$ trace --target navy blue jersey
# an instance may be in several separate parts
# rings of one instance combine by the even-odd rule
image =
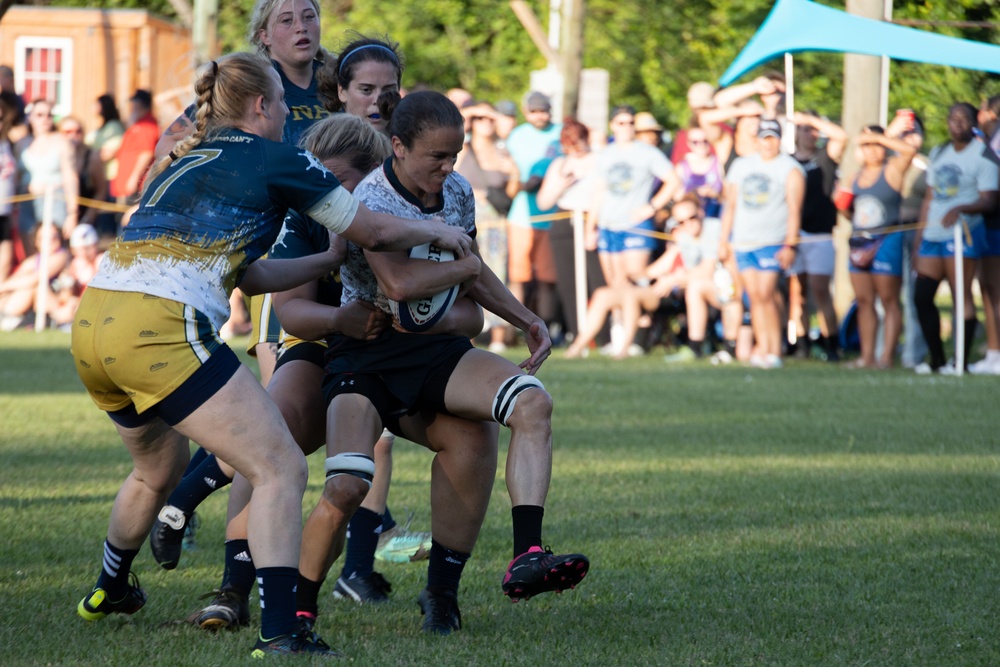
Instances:
[[[297,145],[304,131],[314,123],[331,114],[320,102],[317,93],[317,87],[315,72],[323,64],[318,61],[313,62],[314,75],[307,89],[300,88],[286,77],[279,63],[272,60],[272,64],[279,74],[285,94],[285,102],[289,110],[284,127],[282,141],[292,145]]]
[[[335,197],[336,207],[317,207],[323,210],[336,208],[339,220],[325,219],[323,223],[338,232],[348,227],[357,209],[356,202],[316,157],[306,151],[234,129],[226,131],[178,159],[148,184],[138,208],[118,239],[112,245],[91,285],[115,291],[141,292],[180,301],[208,315],[218,328],[229,318],[228,297],[250,263],[260,258],[274,244],[288,209],[306,211]]]
[[[330,238],[328,230],[310,218],[295,211],[290,211],[284,220],[284,228],[268,254],[271,259],[286,259],[302,257],[328,251]],[[319,280],[316,302],[330,306],[340,306],[342,289],[338,270]]]

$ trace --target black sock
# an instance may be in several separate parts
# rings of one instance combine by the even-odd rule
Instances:
[[[724,350],[728,353],[735,359],[736,354],[736,350],[737,344],[735,340],[724,340],[723,342]]]
[[[139,550],[127,550],[116,547],[106,540],[104,544],[103,566],[96,585],[105,591],[110,602],[117,602],[124,599],[128,591],[128,577],[132,563]]]
[[[223,473],[214,455],[209,455],[188,475],[184,477],[178,486],[171,494],[166,504],[179,508],[189,518],[201,502],[215,491],[231,483],[232,479]]]
[[[230,589],[238,593],[249,596],[256,576],[256,569],[253,563],[247,539],[235,539],[225,541],[225,567],[222,584],[222,588]]]
[[[690,349],[694,352],[696,358],[702,357],[703,353],[704,344],[704,340],[697,340],[689,339],[687,344]]]
[[[296,609],[298,613],[303,613],[308,614],[314,617],[318,615],[318,598],[319,592],[325,580],[313,581],[299,574],[296,589]]]
[[[187,467],[184,472],[183,476],[186,476],[197,468],[205,458],[210,455],[208,451],[201,447],[199,447],[192,456]]]
[[[359,508],[350,519],[348,537],[345,553],[345,558],[341,576],[346,579],[354,577],[363,577],[372,573],[374,566],[375,553],[380,533],[380,529],[383,525],[383,517],[370,510],[363,508]]]
[[[388,506],[387,506],[382,517],[382,532],[385,532],[394,528],[397,524],[392,516],[391,512]]]
[[[930,358],[929,362],[931,367],[937,369],[946,363],[940,332],[940,317],[938,309],[934,302],[934,297],[937,291],[940,281],[918,275],[914,287],[914,301],[918,318],[924,338],[928,348]]]
[[[974,343],[978,321],[975,317],[965,319],[964,336],[964,367],[967,371]]]
[[[261,614],[261,638],[268,640],[293,632],[296,628],[296,588],[299,577],[296,567],[266,567],[257,570],[257,581]]]
[[[449,590],[457,592],[464,567],[471,554],[458,552],[447,548],[432,540],[432,544],[430,552],[428,570],[428,588],[435,592]]]
[[[521,505],[512,507],[513,543],[514,559],[526,552],[532,547],[541,546],[543,541],[541,537],[544,508],[540,506]]]

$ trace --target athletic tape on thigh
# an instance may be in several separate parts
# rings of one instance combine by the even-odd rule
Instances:
[[[345,474],[355,476],[367,482],[370,488],[375,470],[375,465],[372,457],[359,453],[342,453],[327,458],[325,463],[326,479]]]
[[[535,387],[545,390],[543,384],[534,376],[524,374],[514,376],[503,382],[497,392],[492,405],[493,418],[499,423],[505,426],[512,413],[518,397],[525,390]]]

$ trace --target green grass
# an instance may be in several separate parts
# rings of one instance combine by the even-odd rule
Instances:
[[[423,637],[415,600],[426,572],[423,564],[379,566],[393,584],[392,602],[375,609],[340,604],[326,591],[321,599],[320,634],[359,665],[868,665],[1000,665],[996,624],[1000,586],[1000,457],[997,443],[996,378],[918,377],[909,372],[848,371],[814,362],[790,363],[784,370],[767,372],[699,363],[667,367],[657,355],[618,363],[600,359],[567,362],[557,353],[540,374],[555,399],[555,462],[544,536],[556,550],[584,550],[592,560],[591,574],[576,590],[512,605],[500,594],[500,576],[511,554],[509,499],[499,478],[482,536],[462,582],[463,631],[449,638]],[[209,665],[246,663],[253,630],[207,635],[180,622],[219,581],[224,504],[221,494],[202,505],[198,551],[186,553],[178,571],[162,572],[144,547],[134,566],[151,598],[139,615],[84,625],[74,608],[96,578],[110,505],[130,463],[107,419],[94,408],[74,377],[66,335],[19,333],[0,336],[0,568],[2,665]],[[427,527],[429,452],[400,441],[390,502],[399,518],[415,510],[415,528]],[[322,459],[313,456],[306,507],[319,495]]]

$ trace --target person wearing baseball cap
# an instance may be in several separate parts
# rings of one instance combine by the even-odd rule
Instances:
[[[514,128],[506,142],[506,148],[514,163],[514,169],[506,192],[514,198],[508,214],[508,271],[509,289],[520,302],[524,303],[527,284],[535,280],[539,316],[546,322],[552,322],[557,314],[555,285],[557,278],[550,236],[551,218],[557,209],[541,209],[538,204],[537,194],[548,166],[560,153],[559,139],[562,126],[552,122],[550,98],[542,92],[530,91],[523,100],[523,112],[527,122]]]
[[[726,175],[719,258],[723,263],[733,254],[750,303],[751,322],[755,340],[755,351],[751,358],[751,365],[761,368],[778,368],[782,366],[781,355],[783,329],[779,310],[775,301],[775,295],[781,273],[790,267],[795,258],[800,225],[805,186],[805,171],[795,159],[781,151],[781,125],[777,120],[761,119],[758,131],[758,152],[735,160]]]
[[[759,140],[770,137],[776,138],[780,141],[782,134],[781,124],[777,120],[771,119],[762,119],[760,122],[757,135]]]
[[[495,121],[497,138],[504,144],[500,147],[505,147],[505,143],[511,132],[515,128],[517,117],[517,106],[513,101],[505,99],[497,102],[494,106],[497,113]]]

